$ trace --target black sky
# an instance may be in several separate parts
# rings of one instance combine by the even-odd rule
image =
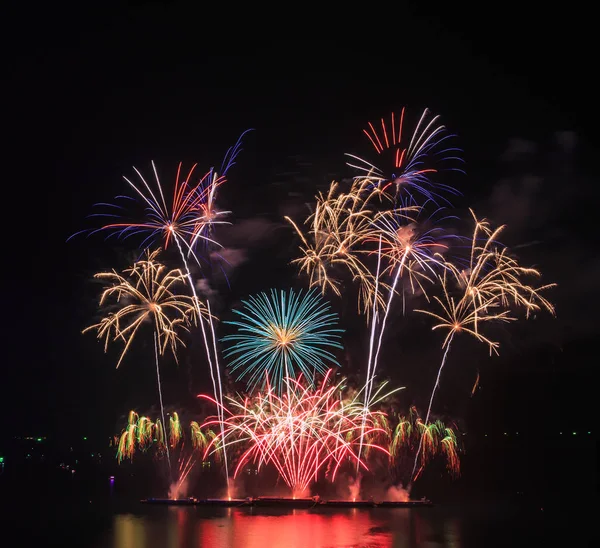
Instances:
[[[89,278],[97,270],[123,266],[123,254],[107,248],[101,241],[64,243],[70,234],[85,227],[92,203],[109,200],[123,190],[122,176],[155,160],[166,175],[173,172],[178,162],[214,165],[242,131],[253,127],[223,199],[239,219],[259,218],[276,224],[292,190],[310,198],[331,174],[344,174],[344,152],[364,146],[361,130],[365,122],[406,106],[417,111],[430,107],[459,138],[469,175],[459,184],[465,195],[460,207],[480,204],[486,215],[512,213],[520,228],[509,243],[520,246],[539,238],[546,244],[522,249],[528,260],[545,268],[562,286],[565,315],[554,326],[524,331],[523,338],[539,337],[539,344],[509,349],[497,390],[482,408],[511,400],[509,387],[517,385],[524,394],[540,379],[532,407],[559,406],[555,399],[565,385],[563,406],[586,398],[576,391],[586,384],[588,355],[599,329],[592,310],[598,299],[595,281],[597,249],[588,223],[598,194],[592,162],[597,141],[593,131],[590,84],[585,67],[588,50],[583,27],[575,28],[567,14],[560,20],[527,19],[510,13],[430,18],[406,11],[398,26],[365,32],[337,26],[335,31],[284,28],[236,30],[202,20],[202,14],[159,3],[142,3],[134,7],[77,14],[59,9],[27,14],[22,5],[16,12],[3,73],[4,178],[6,223],[4,232],[5,258],[2,276],[7,308],[3,319],[2,418],[14,432],[58,432],[65,425],[79,433],[96,421],[109,426],[137,397],[151,401],[152,379],[131,390],[137,371],[113,371],[113,354],[105,357],[92,337],[84,338],[78,333],[93,317],[96,291]],[[271,247],[293,242],[279,235],[251,252],[234,299],[290,273],[283,265],[286,251]],[[501,159],[515,138],[536,144],[536,152]],[[577,135],[576,154],[570,156],[554,142],[558,131]],[[541,196],[523,193],[523,177],[533,174],[546,182]],[[458,375],[457,387],[469,385],[473,368],[464,380]],[[529,200],[519,217],[512,208]],[[292,181],[288,171],[300,172],[304,179]],[[578,349],[568,358],[561,358],[566,347]],[[489,378],[486,390],[492,392],[495,378]]]

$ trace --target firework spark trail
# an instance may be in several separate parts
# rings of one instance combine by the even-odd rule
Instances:
[[[118,442],[117,459],[119,463],[125,458],[132,459],[135,450],[136,432],[138,416],[134,411],[130,411],[128,417],[128,425],[119,438]],[[139,431],[146,433],[146,430],[144,429]]]
[[[218,380],[219,396],[219,400],[222,406],[223,402],[223,395],[221,378],[220,369],[218,362],[218,355],[216,343],[217,340],[213,324],[211,321],[210,326],[213,343],[213,349],[215,357],[216,368]],[[222,448],[223,454],[223,458],[226,476],[227,478],[227,485],[228,497],[231,498],[231,494],[229,484],[229,475],[226,448],[224,447]],[[223,420],[223,413],[221,409],[221,425]],[[210,303],[207,299],[208,309],[210,312]]]
[[[405,273],[408,278],[414,294],[416,284],[427,299],[427,293],[422,281],[433,282],[432,278],[427,274],[437,276],[434,266],[443,267],[443,262],[431,251],[436,248],[446,248],[448,247],[432,237],[434,230],[418,233],[416,216],[422,211],[422,207],[403,207],[403,208],[385,212],[374,221],[374,226],[379,236],[380,243],[378,252],[389,260],[389,265],[382,273],[391,272],[394,276],[393,282],[388,289],[388,296],[386,305],[383,309],[383,317],[379,333],[375,355],[372,362],[371,373],[369,383],[373,382],[378,362],[379,355],[388,317],[399,280]],[[381,246],[382,240],[385,245]]]
[[[234,145],[228,149],[224,157],[219,173],[212,167],[200,183],[200,189],[199,193],[204,197],[199,206],[202,211],[202,215],[197,220],[190,243],[189,257],[196,245],[199,239],[207,243],[214,241],[214,226],[222,223],[218,221],[218,216],[229,215],[232,211],[218,211],[216,208],[217,188],[226,181],[228,171],[236,164],[236,160],[238,156],[242,151],[242,144],[244,136],[253,129],[248,129],[242,133]]]
[[[183,434],[182,429],[181,423],[177,412],[173,412],[170,416],[169,423],[169,429],[168,444],[173,448],[177,446],[180,442]]]
[[[217,190],[220,185],[225,182],[225,177],[217,175],[212,169],[199,184],[203,186],[201,193],[205,197],[198,206],[202,210],[202,215],[196,221],[191,235],[190,246],[188,253],[188,258],[192,253],[199,239],[207,243],[215,243],[214,230],[215,225],[227,223],[224,221],[219,221],[219,216],[225,216],[231,214],[231,211],[217,211],[215,205]],[[205,179],[209,182],[204,186]]]
[[[369,351],[367,367],[367,373],[365,387],[365,405],[369,407],[371,380],[372,375],[371,371],[373,352],[375,333],[378,322],[378,314],[375,307],[377,299],[373,298],[373,307],[371,327],[371,333],[369,343]],[[381,263],[382,253],[381,255],[382,238],[379,234],[379,246],[377,256],[377,267],[375,277],[375,292],[378,293],[381,268]]]
[[[207,297],[208,321],[212,335],[214,356],[211,358],[211,350],[206,330],[202,319],[199,321],[209,367],[215,398],[222,404],[223,398],[220,371],[218,360],[218,355],[216,347],[216,339],[212,319],[210,312],[210,304]],[[183,263],[185,268],[187,277],[196,303],[200,303],[190,271],[189,266],[177,235],[176,234],[175,239]],[[224,456],[223,454],[228,496],[230,492],[230,486],[226,448],[223,448]],[[217,378],[216,380],[214,371],[216,371]],[[222,416],[219,418],[222,420]]]
[[[162,388],[160,379],[159,362],[159,358],[157,337],[156,330],[153,334],[154,338],[154,342],[155,358],[157,379],[159,396],[159,401],[161,412],[162,424],[166,424],[165,420],[163,400],[162,393]],[[171,473],[171,465],[169,445],[168,443],[166,446],[166,451],[169,473]]]
[[[447,468],[453,476],[458,476],[460,472],[460,461],[458,456],[456,435],[451,428],[446,428],[441,421],[436,421],[432,423],[424,423],[419,419],[417,426],[420,434],[419,447],[416,457],[421,459],[421,465],[413,481],[416,481],[429,461],[438,454],[441,453],[446,457]]]
[[[433,401],[436,391],[439,386],[441,374],[447,359],[447,358],[451,345],[454,334],[452,334],[448,340],[445,351],[444,352],[442,361],[439,368],[429,402],[426,416],[425,421],[426,425],[428,423],[431,412]]]
[[[367,419],[367,427],[363,430],[361,426],[364,415],[364,403],[359,400],[360,393],[349,400],[344,400],[341,396],[345,380],[335,385],[329,383],[333,370],[326,373],[322,386],[314,390],[303,378],[285,380],[291,386],[280,397],[269,384],[265,393],[239,401],[233,398],[228,398],[231,409],[224,408],[225,417],[225,432],[217,436],[206,449],[205,456],[211,453],[213,444],[220,440],[219,446],[240,444],[242,452],[234,474],[234,478],[246,462],[256,462],[259,468],[267,464],[272,464],[295,495],[303,493],[322,470],[331,464],[331,481],[335,480],[336,475],[344,462],[360,461],[362,468],[367,469],[366,461],[359,457],[356,450],[362,437],[364,446],[381,452],[389,456],[389,451],[376,441],[390,434],[381,426],[380,412],[371,411]],[[209,428],[219,422],[219,417],[205,421],[203,426]],[[382,386],[374,396],[380,395],[378,402],[396,391],[381,396]],[[199,395],[218,405],[216,401],[208,396]]]
[[[367,373],[364,388],[365,395],[364,399],[363,420],[361,428],[361,441],[359,449],[359,458],[362,451],[362,441],[364,436],[365,422],[370,404],[370,390],[372,381],[371,376],[371,365],[375,332],[376,326],[378,322],[378,315],[376,308],[377,299],[376,296],[373,300],[373,308],[371,324],[371,333],[369,343],[369,351],[367,367]],[[375,277],[375,293],[378,293],[379,276],[381,259],[381,247],[382,239],[380,234],[379,239],[379,248],[377,256],[377,269]],[[356,472],[359,473],[359,462],[357,462],[357,467]]]
[[[193,448],[199,450],[203,453],[209,445],[216,435],[211,429],[203,431],[197,421],[190,421],[190,430]],[[219,456],[218,451],[215,455]]]
[[[323,374],[327,371],[326,363],[338,365],[336,357],[329,349],[343,348],[338,341],[343,330],[337,328],[337,314],[329,312],[330,306],[313,289],[307,292],[281,291],[271,290],[270,294],[262,293],[251,297],[246,301],[242,301],[243,309],[233,311],[242,319],[235,321],[224,322],[237,327],[237,333],[225,336],[221,341],[233,343],[224,351],[224,356],[233,358],[229,365],[230,371],[240,370],[238,380],[246,377],[249,390],[266,385],[267,378],[274,379],[274,389],[281,391],[285,384],[285,377],[295,377],[297,372],[309,379],[317,373]]]
[[[442,344],[443,356],[431,395],[425,423],[428,422],[435,394],[439,386],[442,370],[446,363],[452,341],[457,333],[466,333],[489,347],[490,355],[494,352],[498,354],[499,343],[481,333],[479,324],[497,321],[506,322],[515,321],[516,317],[510,315],[510,305],[526,308],[526,318],[534,311],[544,309],[554,315],[554,306],[540,294],[556,284],[549,284],[536,288],[523,282],[526,277],[540,278],[540,273],[536,269],[522,267],[515,258],[509,256],[507,248],[498,244],[498,237],[505,227],[501,226],[493,231],[486,220],[479,221],[471,209],[475,225],[471,242],[469,257],[469,265],[466,271],[449,262],[445,262],[443,274],[440,278],[442,290],[442,298],[435,296],[434,300],[440,309],[438,313],[427,310],[416,310],[434,318],[438,323],[433,326],[432,330],[445,329],[447,333]],[[451,284],[457,288],[458,296],[454,298]],[[482,246],[479,242],[481,233],[485,239]],[[413,470],[413,476],[417,463],[416,458]]]
[[[471,397],[473,397],[477,388],[479,384],[480,378],[479,369],[477,372],[476,379],[471,391]]]
[[[399,217],[416,224],[416,219],[410,216],[413,213],[419,213],[422,208],[414,207],[406,207],[383,213],[372,223],[376,231],[378,243],[378,260],[375,278],[375,291],[378,292],[378,286],[381,275],[389,271],[395,273],[392,285],[388,287],[388,296],[386,304],[383,308],[383,317],[379,331],[375,353],[373,358],[373,344],[378,320],[372,323],[367,376],[367,395],[366,400],[368,404],[371,387],[375,377],[383,336],[392,302],[399,279],[404,272],[408,274],[414,292],[414,280],[419,276],[431,281],[422,271],[427,270],[434,272],[431,266],[432,263],[440,264],[430,253],[430,248],[444,246],[433,241],[428,232],[418,236],[414,234],[414,229],[406,230],[407,227],[396,224]],[[381,272],[380,260],[385,256],[389,261],[390,265]],[[417,278],[420,289],[426,294],[423,286]],[[385,241],[385,247],[381,246]]]

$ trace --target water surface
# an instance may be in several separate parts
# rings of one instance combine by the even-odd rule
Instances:
[[[534,546],[546,536],[542,516],[531,513],[524,515],[515,509],[497,507],[495,511],[472,508],[468,510],[448,507],[409,509],[303,509],[299,510],[252,508],[153,507],[145,506],[130,512],[114,513],[108,526],[96,539],[94,548],[183,548],[200,547],[223,548],[303,548],[432,547]]]

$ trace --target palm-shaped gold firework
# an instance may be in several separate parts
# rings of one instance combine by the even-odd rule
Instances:
[[[498,237],[506,226],[501,226],[492,231],[488,220],[478,220],[472,210],[470,211],[476,224],[471,241],[468,267],[461,269],[454,264],[444,260],[443,273],[440,277],[442,297],[433,297],[439,308],[438,313],[427,310],[416,310],[435,318],[438,322],[432,329],[446,329],[447,333],[442,345],[442,349],[449,347],[454,336],[460,332],[465,332],[473,336],[480,342],[487,344],[491,352],[498,353],[499,343],[482,334],[479,328],[480,323],[494,321],[513,321],[517,318],[510,315],[510,306],[525,307],[527,318],[532,311],[544,309],[554,315],[554,306],[542,295],[542,291],[553,287],[557,284],[549,284],[536,288],[524,282],[528,278],[539,278],[541,274],[538,270],[521,266],[515,258],[510,256],[506,247],[501,247],[498,243]],[[485,240],[480,243],[482,234]]]
[[[98,339],[104,339],[106,352],[109,342],[120,340],[125,345],[117,364],[118,368],[141,327],[145,324],[151,324],[153,328],[156,371],[162,420],[162,425],[166,424],[165,419],[159,365],[159,358],[169,347],[177,361],[176,351],[178,344],[184,345],[179,333],[181,330],[188,331],[191,324],[198,321],[198,313],[205,314],[207,309],[197,298],[176,292],[177,286],[185,286],[187,277],[179,269],[171,270],[157,260],[160,249],[151,252],[147,251],[145,259],[135,262],[133,266],[120,273],[115,271],[98,273],[94,277],[111,283],[101,294],[100,307],[104,306],[113,299],[114,311],[110,311],[100,322],[84,329],[83,333],[92,330],[97,330]],[[171,471],[169,451],[167,444],[167,458],[169,467]]]
[[[437,311],[417,310],[434,318],[437,322],[432,329],[446,330],[446,335],[442,344],[444,352],[431,395],[425,422],[428,423],[434,396],[439,385],[441,373],[446,361],[454,337],[463,331],[489,347],[490,353],[494,352],[498,355],[499,342],[482,333],[481,324],[497,321],[508,322],[518,319],[511,312],[511,307],[525,307],[527,317],[534,311],[543,309],[554,315],[554,307],[541,293],[546,290],[553,287],[557,284],[548,284],[536,288],[525,281],[529,278],[538,278],[542,275],[537,269],[522,267],[515,258],[509,255],[508,249],[498,244],[498,237],[506,226],[501,226],[493,230],[487,220],[479,220],[471,209],[470,211],[476,225],[471,239],[468,267],[461,268],[450,262],[444,260],[444,268],[440,280],[442,291],[441,297],[434,296],[434,302],[437,306]]]
[[[160,249],[147,253],[146,258],[137,262],[121,274],[114,271],[97,273],[95,278],[107,281],[111,284],[103,292],[100,299],[100,307],[105,306],[113,298],[117,307],[116,311],[111,311],[98,323],[84,329],[83,333],[92,330],[97,330],[99,339],[104,339],[106,351],[110,342],[120,340],[125,344],[117,364],[118,368],[140,328],[145,324],[152,323],[157,341],[158,352],[162,355],[169,347],[177,360],[176,349],[179,344],[185,345],[179,335],[180,330],[188,331],[191,324],[197,322],[197,309],[206,314],[206,307],[194,297],[176,292],[177,287],[186,285],[186,276],[178,269],[170,270],[157,260]]]

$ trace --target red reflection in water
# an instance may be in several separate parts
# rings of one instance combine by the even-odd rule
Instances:
[[[418,513],[415,513],[414,517],[412,521],[412,532],[415,542],[417,546],[421,545],[423,538],[423,525],[421,517]]]
[[[179,548],[184,548],[189,545],[186,541],[186,537],[189,537],[189,529],[188,525],[189,517],[190,513],[187,508],[177,508],[177,536],[176,534],[177,541],[176,546]],[[174,546],[175,543],[171,543],[170,546]],[[188,533],[186,536],[186,532]]]
[[[311,512],[307,510],[296,510],[284,515],[258,515],[244,511],[233,509],[230,518],[206,520],[200,523],[199,530],[198,546],[218,548],[222,547],[241,546],[245,548],[293,548],[372,545],[382,548],[392,547],[391,535],[385,522],[375,518],[370,513],[358,510],[351,510],[346,513],[324,514]]]

